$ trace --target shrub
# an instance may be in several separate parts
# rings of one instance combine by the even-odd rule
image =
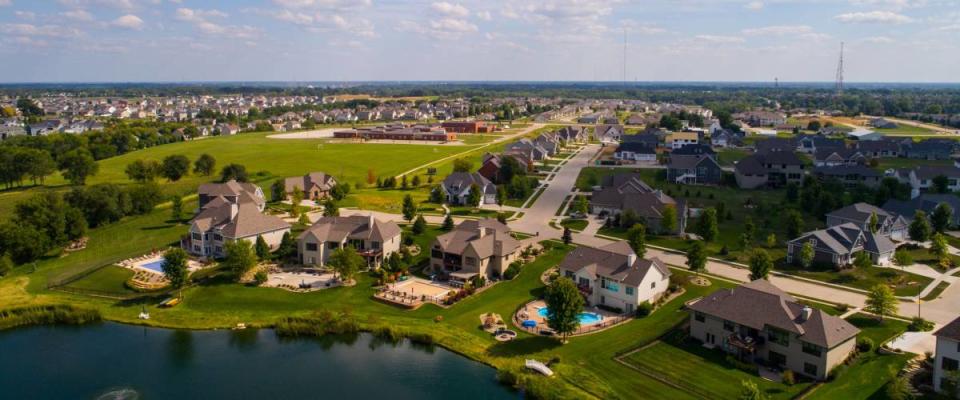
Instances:
[[[266,272],[264,271],[258,271],[254,276],[254,283],[259,286],[267,282],[268,276]]]
[[[862,353],[866,353],[870,352],[874,349],[875,345],[874,341],[867,337],[861,337],[857,339],[856,347],[858,351]]]
[[[917,316],[912,318],[911,322],[908,326],[908,331],[919,332],[925,332],[930,331],[934,328],[934,324],[930,321],[924,319],[921,317]]]
[[[405,235],[404,234],[403,241],[406,246],[410,246],[414,244],[414,238],[410,235]]]
[[[850,304],[844,303],[840,303],[835,305],[835,308],[838,312],[843,313],[847,312],[848,310],[852,308]]]
[[[511,263],[503,275],[503,280],[511,280],[518,275],[521,269],[521,263],[515,261],[515,262]]]
[[[561,361],[561,360],[560,356],[556,355],[550,359],[548,364],[551,365],[559,364]]]
[[[639,318],[643,318],[651,314],[653,310],[653,307],[649,301],[646,301],[640,304],[639,304],[636,310],[636,316]]]
[[[790,386],[795,385],[796,381],[794,374],[792,370],[787,369],[783,371],[782,376],[782,382],[787,385]]]
[[[751,374],[759,374],[759,368],[757,364],[743,362],[728,354],[725,358],[725,362],[732,367]]]
[[[501,369],[497,371],[497,380],[502,384],[512,387],[516,387],[520,382],[520,378],[518,374],[514,371],[509,369]]]
[[[840,364],[835,367],[829,372],[828,376],[828,380],[834,381],[840,377],[845,374],[849,366],[845,364]]]

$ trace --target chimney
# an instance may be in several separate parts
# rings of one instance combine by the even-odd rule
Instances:
[[[372,213],[369,215],[368,216],[368,228],[372,229],[374,225],[375,221],[375,219]]]
[[[238,204],[234,203],[230,203],[230,219],[232,220],[236,218],[238,214],[239,208]]]
[[[812,315],[813,310],[812,308],[808,306],[804,306],[801,312],[801,322],[804,322],[808,320]]]
[[[478,237],[479,238],[483,238],[486,234],[486,228],[482,227],[479,227],[477,231]]]
[[[637,255],[633,252],[631,252],[631,253],[627,255],[627,265],[628,267],[633,266],[633,265],[637,260]]]

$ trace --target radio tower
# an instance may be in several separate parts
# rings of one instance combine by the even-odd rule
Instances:
[[[627,28],[628,27],[624,26],[623,31],[624,36],[623,37],[623,59],[622,57],[623,65],[623,78],[622,76],[623,85],[626,86],[627,68],[626,55],[627,57]]]
[[[841,46],[839,60],[836,75],[836,83],[835,81],[836,89],[838,94],[842,94],[844,89],[844,63],[843,58],[844,44],[845,43],[841,42]]]

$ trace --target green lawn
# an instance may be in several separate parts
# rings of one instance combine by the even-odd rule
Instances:
[[[739,370],[726,362],[727,354],[718,349],[709,350],[702,347],[699,342],[677,338],[668,338],[625,358],[627,362],[652,374],[668,380],[706,398],[719,398],[730,399],[737,398],[741,390],[741,381],[749,381],[754,383],[771,399],[790,399],[808,387],[810,383],[800,383],[790,386],[762,379],[757,375]],[[681,336],[679,331],[673,336]]]
[[[897,128],[871,128],[876,132],[885,135],[909,136],[916,135],[935,135],[936,132],[926,128],[898,123]]]
[[[70,283],[67,287],[71,288],[109,293],[124,294],[132,294],[136,292],[126,287],[125,282],[135,274],[131,269],[114,265],[110,265],[99,269],[95,272],[77,281]]]
[[[952,160],[929,160],[902,158],[878,158],[878,165],[874,168],[883,171],[888,169],[913,168],[919,166],[949,166],[953,165]]]
[[[874,341],[875,345],[879,347],[883,343],[906,331],[908,323],[901,321],[889,319],[889,318],[882,321],[873,316],[861,313],[857,313],[847,318],[847,321],[862,330],[858,337],[867,337]]]
[[[839,272],[831,268],[817,269],[813,267],[805,269],[788,264],[782,263],[776,267],[779,271],[811,279],[867,290],[878,284],[889,285],[897,296],[916,296],[919,288],[921,289],[932,282],[931,278],[898,270],[893,268],[875,267],[864,269],[852,268]]]
[[[939,258],[930,251],[929,249],[920,247],[914,248],[911,246],[901,246],[897,251],[903,251],[910,255],[912,259],[915,263],[925,264],[934,267],[935,269],[939,269]],[[960,256],[950,254],[948,256],[955,265],[960,265]],[[951,241],[956,242],[956,238],[948,239],[949,244]],[[943,235],[948,238],[953,238],[948,235]]]
[[[942,281],[930,292],[920,300],[925,301],[930,301],[936,299],[945,290],[950,286],[950,284]]]
[[[585,229],[588,225],[588,221],[584,219],[564,219],[560,225],[564,227],[568,227],[572,230],[577,231],[581,231]]]

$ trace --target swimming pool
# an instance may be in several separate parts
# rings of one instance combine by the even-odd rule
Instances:
[[[603,317],[598,314],[589,312],[582,312],[578,315],[579,317],[579,321],[581,325],[587,325],[596,323],[601,321]],[[549,312],[547,307],[543,307],[538,309],[538,315],[543,318],[547,318]]]
[[[164,261],[161,257],[161,259],[152,261],[145,263],[139,264],[139,268],[140,267],[160,273],[164,273],[162,267]]]

